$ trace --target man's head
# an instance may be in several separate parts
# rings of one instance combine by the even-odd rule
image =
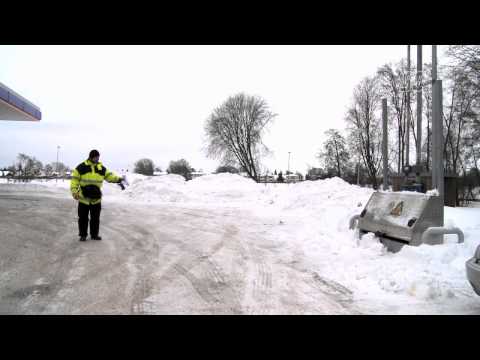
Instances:
[[[89,160],[93,161],[91,162],[97,163],[99,161],[100,153],[96,150],[91,150],[89,154]]]

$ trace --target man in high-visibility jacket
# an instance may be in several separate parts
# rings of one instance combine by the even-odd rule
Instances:
[[[100,155],[97,150],[92,150],[89,154],[89,158],[77,166],[73,172],[70,187],[73,198],[79,202],[78,207],[78,222],[80,241],[86,241],[89,220],[88,216],[90,212],[90,234],[92,240],[99,240],[103,239],[99,235],[99,231],[102,193],[101,190],[104,180],[113,183],[120,183],[123,179],[105,168],[99,160]]]

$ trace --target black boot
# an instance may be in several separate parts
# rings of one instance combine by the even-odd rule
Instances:
[[[86,241],[86,236],[81,236],[79,240],[80,241]]]
[[[91,239],[94,240],[102,240],[102,237],[101,237],[97,235],[98,236],[92,236]]]

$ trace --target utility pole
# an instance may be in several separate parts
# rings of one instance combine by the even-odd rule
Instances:
[[[410,60],[410,45],[407,45],[407,95],[406,93],[407,101],[407,117],[406,138],[406,165],[409,165],[410,139],[410,125],[411,121],[410,104],[411,104],[410,99],[410,71],[411,65]]]
[[[387,116],[387,100],[385,97],[382,101],[382,108],[383,130],[382,153],[383,157],[383,189],[384,191],[388,189],[388,139]]]
[[[288,160],[288,171],[287,169],[288,174],[287,175],[291,174],[290,173],[290,156],[291,152],[288,152],[289,155]]]
[[[438,161],[436,151],[437,140],[435,139],[436,135],[437,129],[436,129],[438,122],[436,111],[437,101],[435,91],[435,85],[437,78],[437,65],[436,46],[432,44],[432,70],[431,74],[432,80],[432,149],[432,158],[431,173],[432,187],[433,189],[438,188],[437,166],[436,165]]]
[[[437,56],[436,46],[432,46],[432,188],[437,189],[443,201],[444,195],[444,177],[443,154],[443,147],[444,143],[443,134],[443,104],[442,81],[437,79],[437,61],[436,54]]]
[[[437,189],[442,200],[442,205],[444,202],[444,178],[443,155],[443,127],[442,120],[443,116],[442,109],[443,104],[442,93],[442,80],[435,80],[432,93],[432,105],[433,109],[432,114],[432,130],[433,134],[432,139],[432,187]],[[442,207],[442,213],[443,211],[443,205]]]
[[[417,138],[416,165],[419,166],[421,165],[421,155],[422,133],[422,45],[417,45]]]
[[[56,168],[56,183],[58,180],[58,168],[59,154],[59,150],[60,146],[57,145],[57,153]]]

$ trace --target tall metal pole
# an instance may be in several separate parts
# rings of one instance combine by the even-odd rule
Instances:
[[[288,161],[288,170],[286,171],[288,172],[287,176],[290,172],[290,153],[292,152],[287,153],[289,154]]]
[[[440,197],[444,197],[444,177],[443,154],[443,126],[442,121],[443,115],[442,106],[443,108],[442,87],[442,80],[436,80],[433,86],[432,99],[433,114],[432,125],[433,130],[432,143],[432,167],[435,168],[435,178],[432,178],[432,186],[438,189]]]
[[[432,139],[432,171],[432,187],[437,189],[442,200],[442,205],[444,202],[444,177],[443,154],[443,122],[442,124],[443,115],[442,80],[436,80],[433,85],[432,98]],[[441,207],[442,217],[441,216],[443,222],[443,206]]]
[[[422,134],[422,45],[417,45],[417,138],[416,161],[416,165],[419,166],[421,165],[421,156]]]
[[[59,150],[60,146],[57,145],[57,153],[56,168],[56,181],[58,181],[58,164]]]
[[[437,171],[438,167],[436,164],[441,160],[437,158],[436,147],[437,142],[436,135],[438,131],[438,120],[437,118],[438,114],[436,113],[437,101],[435,89],[435,85],[437,78],[437,51],[436,45],[432,45],[432,71],[431,75],[432,79],[432,165],[431,169],[432,177],[432,189],[438,188],[438,176]],[[442,123],[440,119],[440,128]]]
[[[407,100],[407,117],[406,138],[406,165],[409,165],[410,141],[410,124],[411,120],[410,107],[411,102],[410,99],[410,70],[411,66],[410,59],[410,45],[407,45]]]
[[[383,160],[383,190],[388,190],[388,139],[387,116],[387,100],[385,97],[382,101],[382,108],[383,130],[382,152]]]

